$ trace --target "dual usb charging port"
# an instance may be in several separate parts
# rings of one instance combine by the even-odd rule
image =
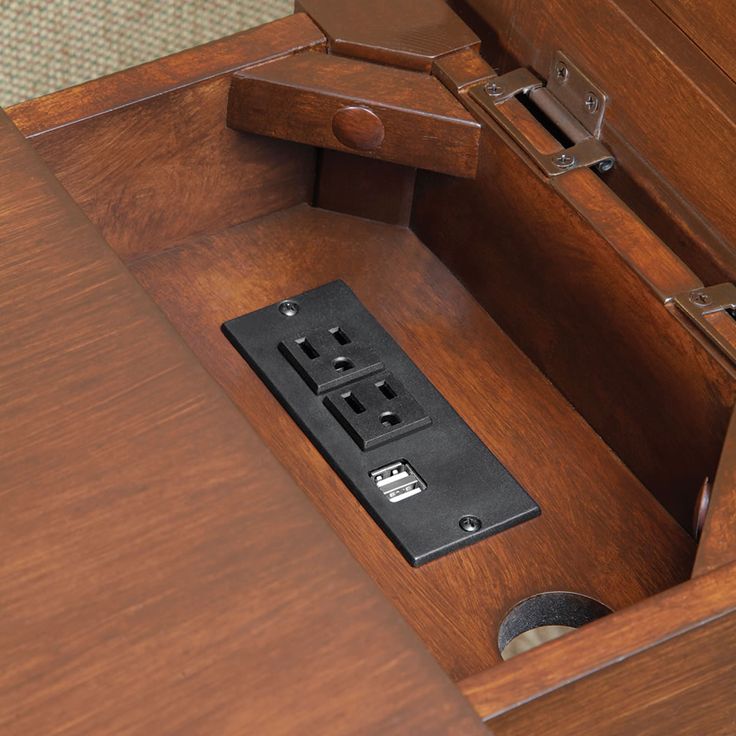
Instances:
[[[417,494],[426,489],[426,485],[408,462],[401,460],[373,471],[369,475],[377,487],[390,502],[394,503]]]

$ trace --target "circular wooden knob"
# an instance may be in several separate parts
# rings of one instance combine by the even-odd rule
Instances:
[[[372,111],[363,107],[345,107],[338,110],[333,117],[332,124],[333,133],[339,142],[346,146],[357,150],[372,151],[380,147],[384,139],[385,131],[381,119]]]

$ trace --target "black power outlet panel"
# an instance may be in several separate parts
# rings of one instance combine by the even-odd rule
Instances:
[[[354,494],[411,564],[417,566],[540,514],[537,505],[341,280],[324,286],[224,323],[223,331],[344,480]]]

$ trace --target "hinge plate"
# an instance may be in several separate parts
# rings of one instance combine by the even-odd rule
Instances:
[[[600,171],[608,171],[613,166],[614,158],[602,143],[576,119],[573,122],[576,134],[573,140],[574,145],[564,150],[551,154],[541,153],[511,121],[502,111],[503,103],[520,94],[529,95],[533,100],[535,93],[545,93],[544,82],[527,69],[520,68],[500,76],[486,79],[470,87],[468,94],[471,99],[481,106],[483,110],[492,116],[518,145],[528,154],[539,168],[549,177],[554,177],[573,170],[597,165]],[[562,116],[570,118],[572,114],[553,96],[549,97]]]
[[[718,312],[736,310],[736,286],[732,283],[724,283],[710,287],[704,287],[675,295],[673,301],[677,308],[681,311],[713,341],[718,347],[732,362],[736,363],[736,347],[708,320],[708,316]]]
[[[599,138],[608,101],[608,95],[598,86],[561,51],[557,51],[554,56],[547,84],[547,89],[572,116],[595,138]]]

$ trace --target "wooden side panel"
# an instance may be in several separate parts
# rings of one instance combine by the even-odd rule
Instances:
[[[512,659],[499,668],[481,673],[462,682],[460,688],[483,719],[492,722],[496,718],[523,708],[529,703],[580,681],[584,682],[598,673],[625,663],[636,662],[638,654],[702,627],[706,638],[712,622],[735,615],[736,603],[733,593],[736,588],[736,566],[728,565],[711,574],[704,575],[620,612],[607,616],[561,638]],[[593,701],[579,701],[580,708],[594,711],[606,698],[602,695]],[[631,698],[640,694],[646,703],[647,693],[630,689]],[[599,733],[594,728],[580,733]],[[708,701],[708,693],[704,693],[704,702]],[[664,734],[680,732],[672,730]]]
[[[731,614],[646,651],[621,664],[609,668],[489,722],[495,736],[528,736],[532,734],[553,733],[557,736],[579,736],[584,733],[599,736],[705,736],[732,736],[736,729],[736,668],[733,663],[736,652],[736,614]]]
[[[425,651],[196,360],[4,115],[0,114],[0,312],[0,385],[0,480],[2,560],[0,571],[0,731],[8,736],[75,734],[341,734],[473,734],[482,731],[476,718]]]
[[[679,323],[637,273],[646,269],[661,279],[660,289],[678,282],[688,274],[675,268],[658,270],[656,240],[589,171],[572,172],[553,185],[540,177],[490,122],[482,134],[478,179],[471,181],[454,180],[424,172],[418,174],[412,223],[417,233],[454,271],[495,318],[681,523],[689,529],[695,497],[705,475],[714,471],[736,393],[733,371],[703,347],[698,338]],[[636,252],[638,268],[634,268],[615,243],[622,232],[627,232],[627,247]]]
[[[735,40],[736,28],[733,6],[722,0],[652,0],[703,52],[729,76],[732,81],[736,81],[736,45]]]
[[[638,0],[554,0],[542,4],[532,0],[466,0],[462,4],[476,12],[481,21],[491,26],[506,58],[499,61],[503,66],[520,63],[533,68],[542,78],[548,76],[554,52],[562,50],[604,88],[610,97],[602,139],[615,149],[620,145],[630,146],[677,190],[726,241],[736,241],[736,210],[731,206],[736,194],[730,151],[736,149],[736,99],[733,82],[651,3]],[[736,250],[725,254],[714,253],[711,268],[718,268],[723,280],[736,280]]]
[[[237,67],[321,46],[325,39],[306,16],[299,15],[99,80],[10,108],[9,113],[62,183],[124,260],[165,249],[169,243],[191,234],[248,220],[311,198],[315,179],[315,151],[290,143],[236,133],[225,126],[229,72]]]
[[[241,71],[234,76],[228,105],[228,124],[235,129],[381,159],[413,167],[419,167],[459,176],[473,176],[476,170],[479,125],[441,83],[428,75],[330,55],[302,54]]]
[[[454,678],[461,678],[500,663],[496,640],[499,624],[510,607],[531,594],[547,590],[574,590],[598,598],[618,610],[689,577],[694,546],[687,536],[447,270],[409,230],[298,205],[291,210],[184,242],[167,252],[135,262],[130,267],[213,375],[217,378],[352,551],[424,640],[429,649]],[[344,279],[373,314],[540,505],[542,516],[417,569],[409,566],[266,387],[221,334],[222,322],[337,278]]]

